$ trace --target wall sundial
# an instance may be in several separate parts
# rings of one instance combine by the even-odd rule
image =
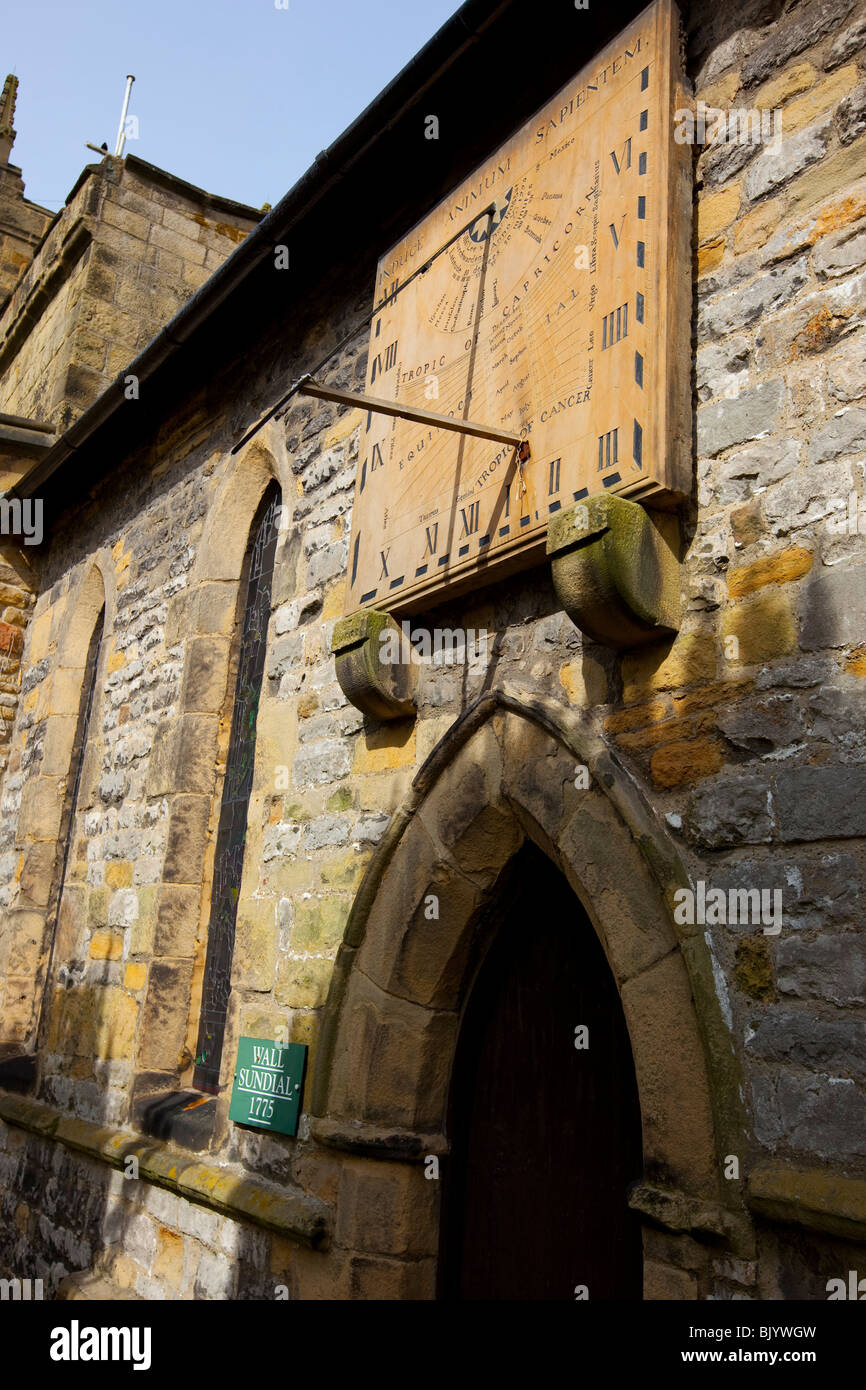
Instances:
[[[688,101],[680,66],[679,17],[672,0],[656,0],[378,262],[365,392],[338,391],[317,380],[317,369],[291,389],[361,407],[363,416],[348,566],[346,614],[368,609],[404,614],[543,559],[549,523],[582,500],[606,494],[671,509],[690,491],[691,150],[674,141],[674,111]]]
[[[481,568],[493,578],[542,556],[548,522],[561,509],[601,491],[665,506],[676,502],[690,487],[690,150],[675,143],[673,111],[681,104],[678,16],[671,3],[653,4],[379,262],[375,301],[386,305],[372,321],[366,390],[370,395],[500,428],[528,441],[530,458],[522,465],[516,447],[369,410],[363,421],[349,561],[346,613],[368,607],[407,612],[442,590],[477,582]],[[401,293],[399,286],[473,216],[481,215]]]

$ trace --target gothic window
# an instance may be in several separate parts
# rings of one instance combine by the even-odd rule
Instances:
[[[252,527],[245,565],[246,589],[241,629],[235,697],[217,837],[194,1083],[196,1089],[217,1094],[230,986],[232,960],[247,827],[248,805],[253,779],[257,715],[264,670],[281,494],[275,483],[266,492]]]
[[[42,1019],[46,1017],[44,1002],[51,983],[54,952],[59,918],[68,867],[75,834],[76,811],[91,719],[94,707],[100,651],[104,626],[105,611],[103,606],[99,614],[92,633],[85,662],[78,717],[71,755],[69,775],[61,818],[59,843],[62,847],[62,858],[59,876],[56,880],[56,896],[54,900],[53,926],[43,994]]]

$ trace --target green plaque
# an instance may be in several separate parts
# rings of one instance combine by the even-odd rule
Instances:
[[[295,1136],[297,1130],[308,1048],[305,1044],[284,1044],[265,1039],[241,1037],[239,1041],[229,1116],[232,1122]]]

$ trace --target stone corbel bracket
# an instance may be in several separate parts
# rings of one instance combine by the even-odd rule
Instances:
[[[391,721],[414,716],[416,712],[415,695],[418,675],[417,658],[411,645],[390,614],[377,610],[368,610],[337,621],[330,647],[335,656],[337,680],[346,697],[356,708],[378,720]]]
[[[678,553],[678,520],[673,514],[650,514],[643,506],[610,494],[589,497],[550,520],[546,551],[551,560],[553,584],[560,603],[573,622],[594,641],[620,650],[675,634],[680,624],[680,583]]]

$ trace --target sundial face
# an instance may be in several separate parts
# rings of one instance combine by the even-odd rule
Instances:
[[[679,72],[677,16],[669,0],[658,0],[379,262],[375,303],[387,303],[372,321],[366,394],[495,427],[528,440],[531,457],[521,465],[516,447],[370,411],[363,420],[349,562],[346,612],[369,607],[406,612],[539,559],[551,515],[589,496],[607,491],[669,507],[688,491],[690,472],[690,150],[674,142],[674,110],[685,101]],[[468,229],[401,292],[405,282],[468,223]]]

